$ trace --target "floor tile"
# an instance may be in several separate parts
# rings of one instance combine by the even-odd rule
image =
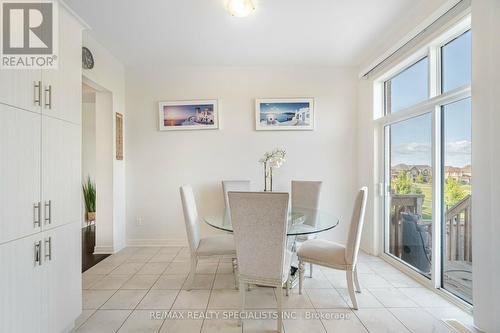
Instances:
[[[152,288],[153,289],[181,289],[186,279],[186,275],[161,275],[157,281],[155,283]]]
[[[130,309],[133,310],[145,295],[147,291],[139,290],[118,290],[100,309],[124,310]]]
[[[245,301],[245,309],[276,309],[277,303],[273,288],[263,288],[252,286],[250,291],[246,291]]]
[[[451,306],[451,304],[443,298],[438,295],[434,292],[426,288],[400,288],[399,290],[411,299],[420,306],[425,307],[442,307]]]
[[[98,310],[75,332],[82,333],[115,333],[121,326],[127,318],[131,312],[130,310]]]
[[[151,317],[151,311],[143,310],[134,310],[131,314],[127,319],[118,332],[119,333],[157,333],[162,325],[164,320],[158,320]]]
[[[122,264],[115,269],[109,274],[116,275],[129,275],[134,274],[145,264],[142,262],[128,262]]]
[[[129,279],[130,279],[130,276],[126,275],[107,275],[99,281],[93,284],[90,288],[91,289],[106,289],[115,290],[120,289],[121,286]]]
[[[156,275],[161,274],[165,271],[168,266],[168,263],[157,263],[149,262],[151,263],[147,263],[143,266],[141,268],[136,274],[141,275],[145,275],[143,274],[150,275]]]
[[[172,309],[205,309],[208,303],[210,292],[209,290],[190,290],[192,291],[181,290],[178,295],[173,305]]]
[[[370,333],[409,333],[410,331],[390,313],[387,309],[383,308],[379,308],[375,309],[360,309],[354,312],[360,320]]]
[[[316,317],[311,315],[316,312],[312,309],[308,311],[304,311],[296,310],[292,312],[296,315],[290,319],[285,319],[284,323],[285,333],[297,333],[310,332],[325,333],[326,331],[320,319]]]
[[[317,311],[321,319],[321,321],[326,329],[327,333],[368,333],[367,329],[364,326],[358,318],[352,311],[343,309],[322,309]]]
[[[309,289],[304,291],[307,295],[313,305],[316,309],[321,308],[346,308],[348,307],[346,303],[339,293],[334,289]]]
[[[97,282],[103,279],[106,275],[102,274],[83,274],[82,277],[82,289],[90,289],[91,286]]]
[[[358,277],[359,283],[361,288],[369,288],[386,287],[390,285],[389,282],[380,276],[376,274],[368,274],[358,273]]]
[[[242,333],[242,326],[238,326],[238,320],[234,319],[229,319],[225,317],[223,313],[219,313],[217,317],[209,318],[205,319],[203,323],[201,333]],[[236,313],[236,310],[232,311]]]
[[[363,289],[362,293],[356,293],[356,298],[359,308],[379,308],[384,307],[382,303],[377,300],[367,289]],[[348,289],[338,289],[339,293],[347,304],[351,307],[353,306],[349,294]]]
[[[75,332],[88,318],[97,310],[82,310],[82,312],[78,318],[75,321],[73,330],[70,332]]]
[[[243,333],[275,333],[277,329],[277,320],[273,319],[268,319],[264,320],[260,319],[247,319],[243,321]],[[284,328],[282,328],[283,330],[284,332]]]
[[[97,309],[101,307],[115,292],[115,290],[83,290],[82,295],[82,305],[83,309]]]
[[[451,319],[455,319],[466,325],[473,326],[473,320],[472,316],[468,313],[454,306],[446,306],[448,307],[443,307],[423,308],[438,320]]]
[[[159,251],[158,253],[162,254],[166,254],[177,255],[177,254],[181,249],[181,247],[162,247]]]
[[[219,263],[203,262],[198,262],[196,270],[197,275],[198,274],[215,274],[217,270],[218,264]]]
[[[166,319],[163,324],[161,328],[160,333],[196,333],[200,332],[203,323],[203,319],[188,319],[186,314],[183,319]],[[185,313],[186,312],[180,312]]]
[[[408,297],[396,288],[389,287],[391,288],[375,288],[369,289],[369,292],[376,297],[378,301],[386,307],[390,308],[395,307],[417,307],[418,305]]]
[[[164,274],[171,274],[178,275],[183,274],[187,275],[190,271],[190,262],[171,262],[165,271]]]
[[[233,272],[233,264],[230,262],[220,262],[217,269],[217,274],[232,274]]]
[[[232,274],[216,274],[214,283],[213,288],[214,289],[234,289],[236,288],[235,283],[235,276]]]
[[[134,275],[127,281],[122,285],[121,289],[150,289],[158,279],[159,279],[160,275]]]
[[[224,289],[222,290],[213,290],[210,296],[210,299],[208,305],[208,309],[226,309],[230,308],[239,309],[240,307],[240,294],[238,290],[230,289]]]
[[[149,262],[154,263],[162,262],[163,263],[168,263],[172,262],[175,256],[174,254],[166,253],[159,253],[155,255],[149,260]]]
[[[149,309],[151,310],[156,309],[169,310],[172,306],[178,294],[178,290],[154,290],[150,290],[137,307],[137,309]]]
[[[212,289],[215,277],[215,274],[195,274],[194,279],[191,285],[190,286],[187,278],[182,288],[185,289],[197,289],[208,290]]]
[[[434,318],[431,314],[420,308],[393,308],[388,310],[394,314],[398,319],[400,321],[413,333],[454,333],[450,330],[449,330],[443,322]]]
[[[313,306],[306,292],[299,296],[298,288],[291,289],[288,296],[286,296],[286,290],[282,288],[283,289],[275,289],[275,293],[277,298],[277,293],[281,291],[282,295],[283,309],[312,309]]]

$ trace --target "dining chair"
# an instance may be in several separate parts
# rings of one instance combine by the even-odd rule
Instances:
[[[238,287],[236,269],[236,253],[234,239],[233,235],[218,235],[201,238],[199,234],[199,218],[197,210],[196,203],[193,191],[191,185],[184,185],[180,187],[180,192],[189,245],[191,257],[191,263],[190,272],[187,281],[187,289],[191,291],[195,275],[198,260],[202,258],[230,258],[233,262],[233,272],[235,276],[235,286]]]
[[[228,191],[241,191],[246,192],[250,191],[251,182],[248,180],[223,180],[222,183],[223,192],[226,218],[230,218],[229,211]]]
[[[305,241],[297,251],[297,255],[299,259],[299,294],[302,294],[303,281],[304,277],[304,263],[307,262],[327,267],[346,271],[347,284],[353,308],[357,310],[358,306],[355,291],[361,294],[361,289],[359,284],[356,267],[364,219],[368,190],[366,186],[360,189],[356,198],[350,225],[347,244],[344,245],[329,241],[320,239],[314,239]]]
[[[322,183],[321,181],[300,181],[294,180],[291,182],[292,210],[295,213],[300,213],[304,214],[305,220],[304,224],[315,226],[317,221],[317,212],[319,208],[319,200],[321,191]],[[308,235],[301,235],[296,237],[295,242],[295,247],[299,247],[303,242],[309,239],[313,239],[317,237],[316,233]],[[309,274],[312,279],[313,272],[313,264],[309,262]]]
[[[290,270],[291,258],[291,252],[286,248],[289,194],[276,192],[230,192],[228,194],[237,254],[239,281],[239,288],[241,300],[241,312],[243,313],[245,306],[245,296],[248,284],[254,284],[273,287],[281,289],[276,294],[278,303],[278,332],[282,331],[282,293],[281,288],[285,285],[288,289],[287,282]],[[238,324],[241,325],[241,318]]]

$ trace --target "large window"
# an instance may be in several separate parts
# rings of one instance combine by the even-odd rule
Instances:
[[[395,264],[408,267],[427,279],[430,285],[447,291],[472,304],[472,257],[471,244],[473,223],[470,206],[472,193],[471,184],[472,175],[471,154],[471,34],[466,26],[461,29],[455,28],[422,50],[412,63],[401,68],[396,68],[375,83],[381,87],[384,112],[377,121],[384,134],[384,153],[380,160],[384,166],[385,199],[384,204],[384,252]]]

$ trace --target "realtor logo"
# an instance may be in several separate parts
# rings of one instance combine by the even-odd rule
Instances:
[[[5,69],[9,68],[18,69],[57,68],[57,22],[57,3],[50,1],[38,1],[0,0],[1,8],[1,16],[2,21],[1,28],[1,57],[0,68]]]

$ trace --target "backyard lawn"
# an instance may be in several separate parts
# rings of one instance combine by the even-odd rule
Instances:
[[[422,217],[424,220],[428,220],[432,219],[432,184],[415,183],[415,186],[419,188],[425,196],[423,205],[422,210]],[[462,183],[461,187],[467,196],[471,193],[471,186],[469,185],[463,185]]]

